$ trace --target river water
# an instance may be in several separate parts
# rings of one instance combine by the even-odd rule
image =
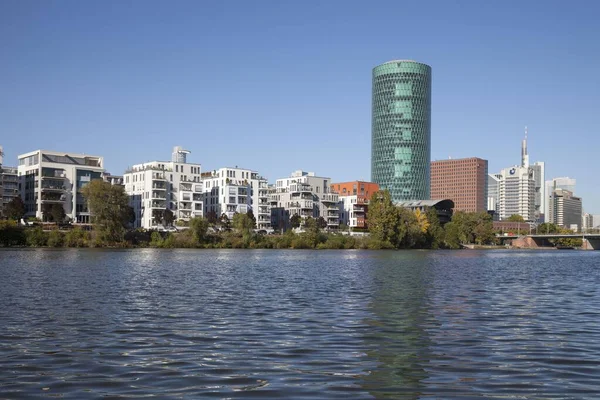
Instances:
[[[0,398],[56,397],[73,399],[96,398],[346,398],[441,399],[456,398],[600,398],[600,252],[562,251],[417,251],[139,250],[38,250],[0,250]]]

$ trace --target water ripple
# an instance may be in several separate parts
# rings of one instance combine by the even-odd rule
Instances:
[[[0,398],[48,397],[75,398],[185,398],[424,398],[596,398],[600,392],[600,326],[597,322],[600,312],[600,252],[478,252],[249,251],[130,250],[125,251],[85,250],[0,250],[0,368]]]

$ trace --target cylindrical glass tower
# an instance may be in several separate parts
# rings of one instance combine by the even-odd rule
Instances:
[[[388,62],[373,68],[372,110],[372,130],[371,179],[382,188],[390,191],[393,201],[426,200],[430,198],[431,118],[431,66],[408,60],[396,60]]]

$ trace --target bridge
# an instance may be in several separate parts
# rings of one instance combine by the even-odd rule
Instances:
[[[600,234],[591,234],[580,233],[576,234],[535,234],[516,236],[495,235],[502,242],[508,240],[512,240],[512,246],[520,248],[529,248],[552,247],[554,246],[548,241],[551,239],[560,239],[564,238],[569,239],[582,239],[582,249],[591,250],[600,250]]]

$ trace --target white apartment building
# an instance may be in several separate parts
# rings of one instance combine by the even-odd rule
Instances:
[[[176,220],[189,221],[192,217],[203,217],[203,185],[201,177],[201,164],[187,163],[186,156],[190,152],[179,147],[175,147],[172,157],[173,161],[155,161],[134,165],[123,176],[123,182],[136,216],[134,226],[149,229],[155,229],[163,224],[164,213],[167,209],[171,210]]]
[[[217,219],[224,214],[231,220],[235,213],[247,213],[251,210],[256,220],[256,228],[262,230],[271,229],[271,213],[268,201],[268,182],[264,177],[260,176],[258,172],[246,169],[225,167],[202,174],[205,192],[204,201],[204,207],[205,215]]]
[[[90,223],[90,215],[86,202],[80,190],[93,179],[100,179],[104,169],[103,158],[99,156],[41,150],[19,155],[18,173],[21,190],[21,196],[25,204],[26,212],[26,217],[36,217],[44,221],[49,221],[52,207],[56,204],[60,204],[63,208],[68,219],[75,223]]]
[[[269,193],[269,202],[271,206],[275,229],[289,229],[289,221],[283,219],[291,218],[296,214],[300,216],[303,221],[310,217],[315,218],[324,217],[328,230],[336,230],[339,226],[339,197],[337,193],[332,192],[330,186],[332,179],[328,178],[315,176],[314,172],[306,172],[299,170],[292,173],[290,177],[276,180],[275,188]]]
[[[364,195],[339,195],[339,223],[347,225],[350,228],[366,228],[366,219],[369,201],[367,199]]]

